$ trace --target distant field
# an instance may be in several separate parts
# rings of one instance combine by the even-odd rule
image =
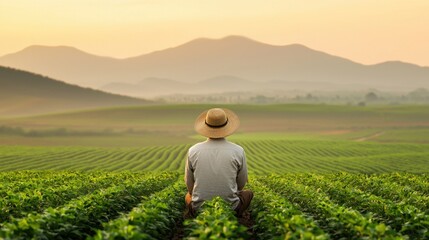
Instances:
[[[193,123],[198,114],[204,110],[219,105],[196,105],[165,105],[100,109],[18,118],[0,119],[0,145],[60,146],[128,147],[137,147],[171,145],[176,144],[195,143]],[[285,104],[283,105],[222,105],[236,111],[241,121],[241,126],[237,133],[245,138],[252,136],[261,137],[274,136],[283,138],[304,136],[308,138],[315,138],[355,140],[382,132],[378,138],[369,138],[365,141],[424,143],[429,143],[425,133],[429,133],[429,106],[424,105],[408,106],[368,106],[364,107],[352,106],[327,105]],[[6,130],[1,128],[15,128],[15,132]]]
[[[243,146],[246,151],[250,173],[255,175],[274,173],[303,172],[318,172],[323,173],[343,171],[365,173],[400,172],[411,172],[420,173],[429,171],[429,146],[420,144],[384,144],[348,141],[316,140],[301,138],[290,140],[272,139],[252,140],[252,136],[247,140],[240,140],[240,135],[235,142]],[[40,170],[98,170],[119,171],[123,170],[144,171],[176,171],[183,172],[187,150],[192,144],[181,144],[166,146],[151,146],[139,148],[106,148],[84,147],[32,147],[18,146],[14,147],[6,146],[0,147],[0,167],[2,171],[35,169]]]
[[[250,171],[256,174],[296,172],[326,172],[339,171],[376,173],[397,171],[424,172],[429,170],[429,106],[368,106],[370,107],[290,104],[292,105],[231,105],[225,106],[237,112],[242,122],[239,132],[228,139],[242,145],[247,151]],[[162,171],[166,170],[183,171],[186,152],[191,145],[204,139],[193,132],[193,122],[200,112],[215,105],[160,105],[152,106],[102,109],[0,120],[0,170],[44,169],[107,170]]]

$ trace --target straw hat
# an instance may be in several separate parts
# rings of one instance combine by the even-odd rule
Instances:
[[[200,134],[206,137],[211,138],[222,138],[230,135],[235,132],[238,128],[240,124],[239,118],[235,113],[228,109],[220,108],[214,108],[207,110],[200,114],[197,118],[195,122],[195,130]]]

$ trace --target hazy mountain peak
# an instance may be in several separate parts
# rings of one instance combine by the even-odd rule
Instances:
[[[272,46],[272,45],[260,42],[243,36],[235,35],[231,35],[221,38],[198,38],[178,46],[175,48],[206,48],[210,47],[225,48],[241,46],[252,47],[268,46]]]
[[[209,38],[205,37],[197,38],[188,42],[188,43],[197,42],[227,42],[227,41],[231,42],[235,41],[244,42],[257,42],[256,40],[250,39],[250,38],[238,35],[230,35],[220,38]]]
[[[375,66],[394,67],[406,67],[404,66],[410,67],[414,67],[418,68],[421,67],[421,66],[414,64],[401,61],[387,61],[380,63],[372,65]]]
[[[54,46],[32,45],[18,52],[6,55],[7,56],[0,57],[0,65],[7,66],[29,71],[40,74],[46,75],[55,79],[60,79],[67,82],[87,87],[96,87],[102,85],[106,79],[111,80],[112,78],[119,79],[112,72],[106,76],[103,75],[103,70],[108,69],[114,70],[118,69],[118,64],[119,60],[108,57],[97,56],[85,52],[76,48],[67,46]]]
[[[88,53],[87,53],[74,47],[68,46],[56,46],[36,45],[31,45],[18,52],[17,53],[17,54],[22,53],[44,53],[42,54],[61,52],[64,54],[77,53],[88,55],[90,54]]]
[[[79,49],[75,47],[62,45],[55,46],[39,45],[31,45],[15,53],[10,54],[3,56],[4,58],[13,57],[21,57],[25,58],[37,56],[38,57],[57,57],[61,58],[68,57],[77,57],[81,56],[83,57],[112,59],[114,58],[108,57],[100,56],[89,53]]]
[[[263,43],[258,41],[257,41],[250,38],[238,35],[230,35],[216,40],[221,41],[238,42],[254,42]]]
[[[69,50],[82,51],[76,48],[71,46],[61,45],[54,46],[42,45],[31,45],[23,49],[23,51],[28,50],[48,49],[65,50]]]

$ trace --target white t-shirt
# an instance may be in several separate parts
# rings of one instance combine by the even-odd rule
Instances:
[[[189,191],[192,192],[192,205],[194,209],[198,209],[205,200],[209,200],[216,196],[220,196],[227,201],[232,203],[232,208],[235,209],[239,203],[238,192],[242,190],[247,181],[248,177],[246,159],[244,149],[239,145],[229,142],[224,138],[219,139],[207,139],[206,141],[196,144],[189,149],[188,154],[185,171],[185,181]]]

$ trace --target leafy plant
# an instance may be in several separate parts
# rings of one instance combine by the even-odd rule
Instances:
[[[252,212],[255,222],[254,228],[257,234],[260,239],[329,239],[328,235],[324,231],[319,228],[315,222],[307,217],[292,204],[285,199],[276,194],[259,182],[259,178],[257,178],[251,182],[250,186],[254,193],[254,197],[252,201]]]
[[[182,181],[178,181],[173,185],[159,192],[152,194],[147,200],[140,204],[131,211],[123,216],[104,224],[104,230],[98,230],[95,236],[89,239],[95,240],[108,239],[165,239],[172,235],[171,229],[173,229],[177,221],[182,217],[182,213],[185,206],[183,197],[186,191],[185,185]]]
[[[231,205],[218,196],[209,201],[206,201],[198,212],[198,216],[194,219],[185,221],[185,227],[187,234],[188,232],[186,239],[245,239],[247,236],[247,228],[239,224],[234,212],[231,207]]]
[[[376,221],[372,213],[368,213],[363,215],[357,210],[334,203],[327,194],[314,187],[297,183],[296,176],[290,175],[280,176],[276,175],[272,175],[268,178],[264,178],[263,181],[276,191],[280,193],[289,200],[299,205],[301,210],[313,215],[320,223],[324,230],[326,230],[332,238],[371,238],[377,239],[379,238],[400,239],[403,237],[394,231],[384,223]]]
[[[12,219],[11,223],[6,223],[0,231],[0,237],[11,239],[82,239],[94,234],[94,230],[101,227],[103,222],[107,221],[116,216],[121,212],[130,210],[135,205],[142,200],[143,197],[153,192],[161,190],[177,179],[177,174],[169,173],[148,175],[143,178],[138,180],[132,178],[126,179],[119,185],[104,189],[97,190],[95,192],[76,199],[59,208],[48,208],[41,214],[30,214],[26,217],[21,219]]]

